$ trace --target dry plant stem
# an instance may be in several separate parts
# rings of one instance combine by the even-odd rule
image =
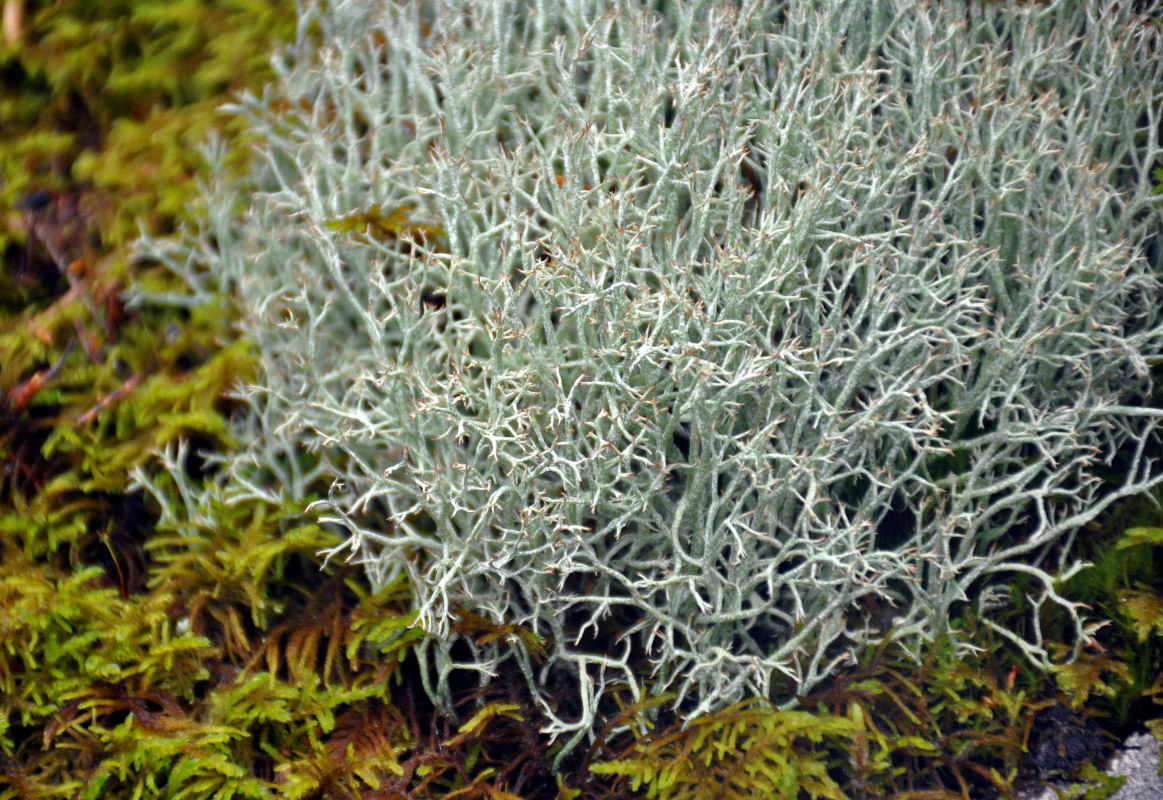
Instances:
[[[3,20],[2,24],[5,41],[10,45],[16,44],[22,40],[24,35],[24,22],[25,16],[23,0],[5,0],[3,11]]]

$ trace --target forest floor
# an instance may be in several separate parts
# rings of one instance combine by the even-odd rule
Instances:
[[[231,448],[232,386],[259,371],[248,346],[233,335],[230,307],[130,306],[130,286],[180,298],[184,288],[162,269],[135,259],[132,243],[140,230],[163,236],[195,222],[203,168],[197,146],[215,131],[240,171],[249,157],[245,128],[215,110],[241,90],[262,88],[272,43],[294,35],[294,12],[282,0],[6,2],[0,58],[0,677],[0,800],[12,797],[242,797],[529,798],[719,797],[727,780],[742,797],[757,774],[778,774],[785,786],[824,796],[919,798],[1008,796],[1051,777],[1091,776],[1117,741],[1163,715],[1163,603],[1157,559],[1163,546],[1163,516],[1146,500],[1125,504],[1080,536],[1078,555],[1096,564],[1061,590],[1089,606],[1096,627],[1075,661],[1067,663],[1066,619],[1047,618],[1046,637],[1062,636],[1060,665],[1050,674],[1036,669],[979,625],[980,653],[969,657],[937,642],[919,663],[884,647],[805,700],[806,721],[761,703],[730,709],[706,722],[701,740],[671,711],[628,706],[617,720],[649,719],[653,733],[616,728],[553,766],[562,745],[540,735],[544,717],[515,673],[459,687],[456,713],[434,708],[419,687],[419,660],[427,657],[411,621],[409,587],[399,584],[373,596],[356,569],[322,566],[317,553],[337,541],[300,503],[232,504],[204,490],[212,469],[204,454]],[[484,640],[507,632],[465,612],[458,633]],[[159,458],[184,456],[190,491],[165,480]],[[155,478],[168,495],[140,491],[135,470]]]

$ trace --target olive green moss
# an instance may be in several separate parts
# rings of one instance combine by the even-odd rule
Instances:
[[[269,0],[225,0],[152,3],[139,0],[80,1],[26,0],[24,38],[0,47],[0,172],[0,207],[8,217],[0,233],[0,248],[23,237],[12,229],[11,210],[20,197],[33,190],[85,188],[101,211],[101,225],[95,232],[105,244],[122,244],[136,236],[139,224],[162,230],[181,217],[188,202],[198,194],[199,145],[212,129],[238,130],[215,110],[236,88],[259,85],[268,76],[271,42],[293,36],[295,15],[291,4]]]

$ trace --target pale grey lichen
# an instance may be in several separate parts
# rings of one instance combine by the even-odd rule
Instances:
[[[223,188],[208,204],[206,229],[178,244],[146,243],[146,251],[187,277],[196,301],[233,301],[266,369],[238,431],[246,449],[224,459],[220,479],[236,493],[306,493],[317,476],[334,480],[326,513],[351,534],[338,556],[361,562],[375,585],[406,572],[440,668],[432,692],[456,665],[489,672],[504,649],[467,643],[468,662],[454,665],[450,626],[458,607],[533,631],[550,641],[550,664],[537,666],[517,643],[516,656],[534,686],[564,665],[579,681],[580,719],[546,705],[552,734],[591,732],[602,691],[617,681],[641,690],[631,662],[650,659],[653,691],[675,690],[693,713],[769,691],[777,674],[808,690],[891,622],[903,647],[947,631],[959,608],[1003,602],[1009,575],[1032,578],[1034,615],[1023,636],[1003,629],[1035,662],[1047,664],[1036,611],[1046,601],[1076,609],[1057,593],[1071,536],[1115,499],[1156,486],[1159,411],[1146,404],[1162,342],[1157,277],[1163,199],[1150,193],[1163,88],[1159,24],[1128,2],[973,3],[888,0],[729,3],[724,0],[638,0],[350,2],[303,7],[300,39],[277,58],[279,82],[234,109],[252,119],[261,157],[248,186]],[[446,236],[404,243],[334,224],[377,207],[444,230]],[[878,622],[864,613],[873,597],[896,610]],[[618,638],[613,653],[592,646]]]

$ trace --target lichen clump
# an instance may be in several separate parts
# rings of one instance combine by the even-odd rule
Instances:
[[[532,686],[543,687],[564,666],[578,682],[581,709],[569,715],[545,701],[549,733],[589,733],[611,684],[639,691],[645,662],[654,691],[673,690],[691,712],[720,708],[784,682],[804,692],[888,630],[906,647],[958,630],[950,621],[971,605],[987,625],[1009,575],[1028,578],[1033,621],[1023,631],[997,630],[1038,664],[1050,663],[1036,620],[1044,603],[1066,606],[1081,640],[1086,622],[1056,591],[1073,534],[1117,498],[1150,489],[1163,478],[1146,454],[1159,443],[1148,368],[1163,351],[1154,269],[1163,217],[1148,180],[1160,150],[1152,125],[1163,92],[1158,25],[1125,2],[987,4],[969,25],[964,5],[893,0],[865,3],[595,2],[506,2],[342,3],[301,9],[299,40],[277,59],[278,82],[234,109],[249,119],[263,155],[247,183],[219,188],[200,234],[146,250],[186,277],[196,300],[232,302],[264,368],[236,434],[244,449],[224,459],[217,480],[247,496],[300,497],[319,475],[332,480],[328,517],[350,535],[331,555],[361,562],[377,587],[406,573],[415,587],[419,623],[432,634],[438,674],[425,676],[437,696],[456,666],[491,672],[503,653],[514,653]],[[461,610],[516,627],[510,647],[449,635]]]

